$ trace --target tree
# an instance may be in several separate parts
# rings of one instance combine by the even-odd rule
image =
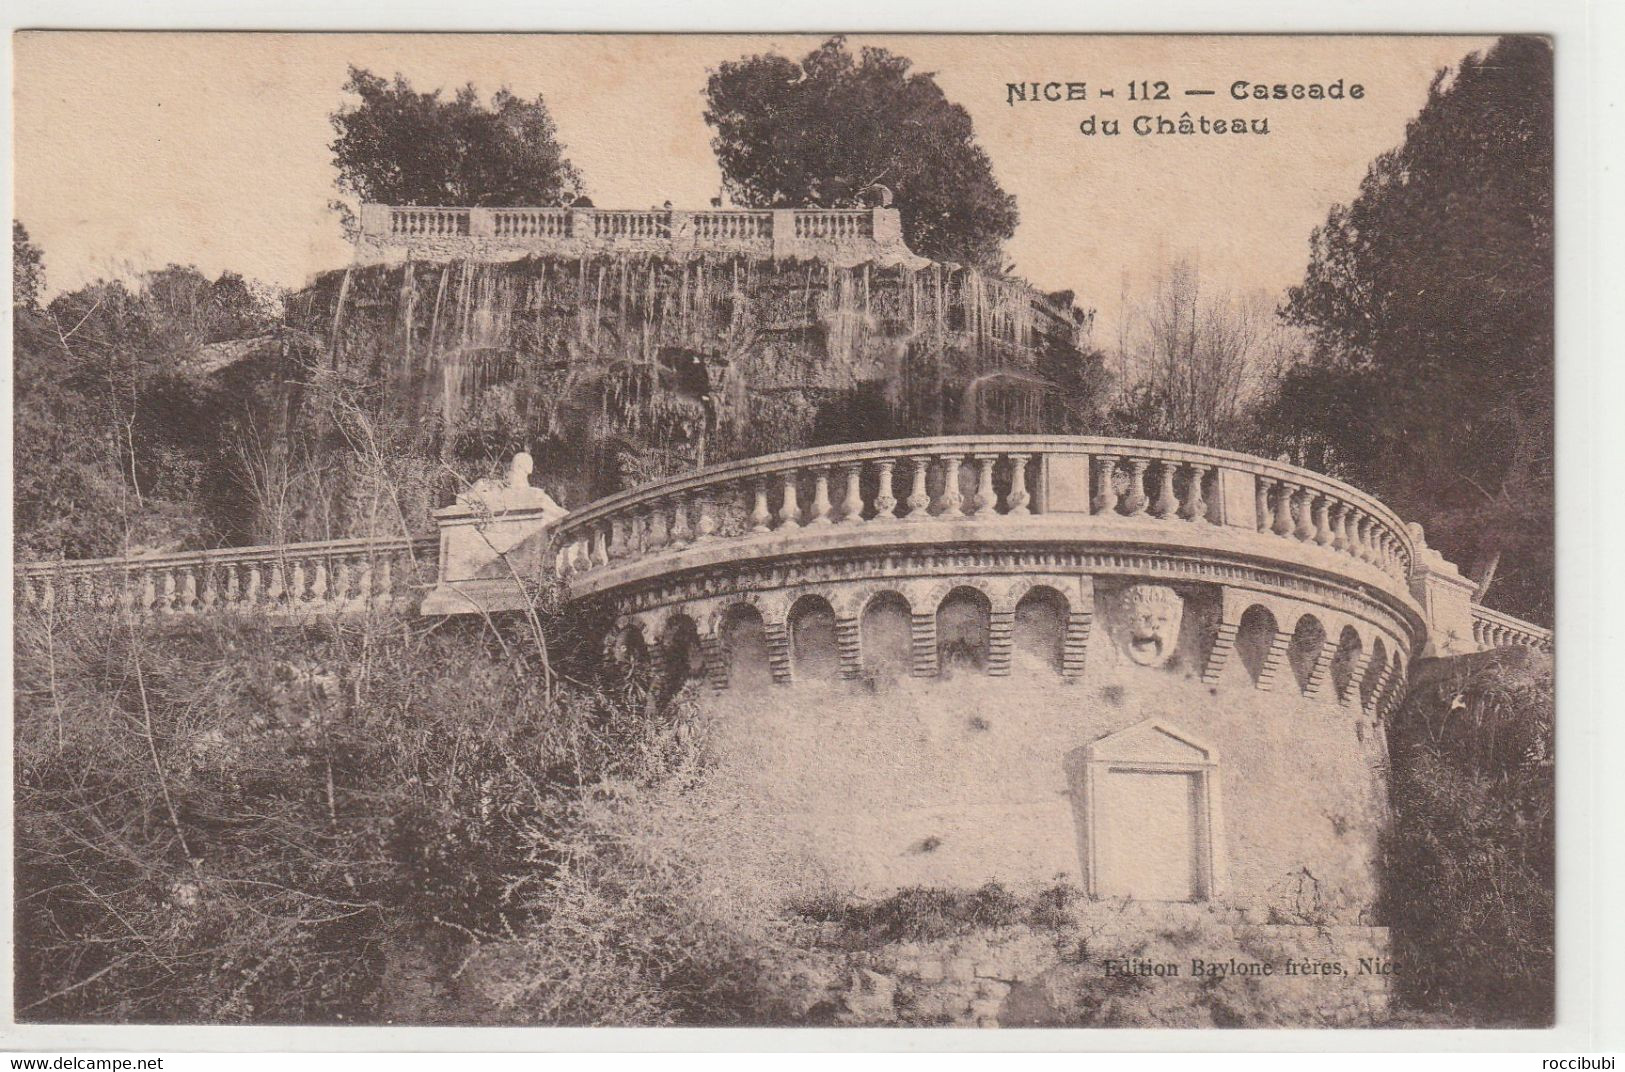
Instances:
[[[1179,261],[1157,276],[1148,299],[1124,307],[1115,360],[1119,394],[1109,416],[1114,434],[1251,451],[1261,446],[1257,415],[1274,394],[1284,369],[1296,358],[1298,339],[1275,315],[1272,302],[1264,295],[1240,296],[1212,288],[1191,264]]]
[[[26,309],[36,309],[45,284],[42,251],[33,244],[26,229],[20,221],[13,222],[13,303],[15,308]]]
[[[948,101],[930,73],[910,73],[911,61],[882,48],[864,47],[856,58],[836,36],[797,62],[775,54],[758,54],[721,65],[709,74],[705,119],[717,131],[712,143],[730,194],[742,204],[765,207],[850,203],[870,184],[883,184],[894,191],[907,243],[920,255],[999,270],[1002,243],[1011,237],[1018,219],[1015,199],[998,185],[987,154],[975,143],[972,119],[961,106]]]
[[[1509,37],[1434,79],[1425,108],[1409,125],[1403,145],[1375,159],[1353,203],[1336,207],[1311,239],[1311,260],[1304,282],[1291,291],[1285,314],[1310,333],[1313,358],[1287,378],[1273,424],[1307,463],[1354,480],[1426,526],[1430,543],[1470,569],[1484,601],[1540,620],[1552,610],[1553,498],[1553,92],[1551,47],[1539,37]]]
[[[391,82],[364,69],[351,67],[344,89],[360,102],[344,105],[329,116],[337,136],[330,146],[339,175],[339,189],[362,201],[391,204],[489,206],[550,205],[580,192],[581,178],[558,141],[555,125],[541,96],[528,102],[502,87],[485,107],[472,83],[458,90],[450,100],[442,100],[440,92],[419,93],[398,73]]]

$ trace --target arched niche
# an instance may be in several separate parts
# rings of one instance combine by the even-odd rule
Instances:
[[[889,591],[876,594],[865,606],[860,621],[860,643],[865,672],[877,677],[892,678],[908,676],[912,663],[912,629],[909,603],[901,594]]]
[[[705,658],[696,621],[687,614],[675,613],[665,621],[661,638],[662,675],[668,688],[675,690],[690,680],[703,677],[705,672]]]
[[[1287,658],[1300,692],[1307,689],[1314,667],[1326,643],[1327,635],[1324,626],[1314,615],[1305,614],[1298,620],[1288,647]]]
[[[725,610],[718,627],[718,633],[724,659],[727,664],[729,687],[736,690],[751,690],[764,688],[772,684],[772,673],[762,615],[754,605],[747,603],[736,603]]]
[[[839,677],[840,665],[835,613],[828,600],[820,596],[809,595],[798,599],[792,607],[789,616],[789,625],[793,678],[798,681],[821,680],[834,680]]]
[[[936,613],[939,672],[946,676],[958,672],[985,672],[988,654],[991,612],[991,605],[987,595],[974,588],[963,586],[951,590],[941,602]]]
[[[1383,640],[1379,637],[1373,641],[1372,652],[1367,671],[1359,685],[1360,702],[1363,710],[1371,711],[1374,697],[1379,686],[1382,682],[1388,669],[1388,654]]]
[[[1083,750],[1080,824],[1086,888],[1091,897],[1159,901],[1203,901],[1222,894],[1224,864],[1216,750],[1190,734],[1155,718],[1099,739]]]
[[[1339,636],[1337,649],[1332,661],[1330,670],[1334,694],[1339,700],[1345,699],[1353,679],[1354,670],[1363,651],[1363,644],[1356,630],[1351,626],[1345,626]]]
[[[1068,606],[1065,597],[1059,592],[1047,586],[1036,586],[1026,593],[1016,606],[1014,615],[1013,638],[1014,664],[1019,671],[1041,672],[1046,670],[1058,674],[1062,667]]]
[[[1236,642],[1236,651],[1244,668],[1255,684],[1260,680],[1269,650],[1278,632],[1278,625],[1275,617],[1267,607],[1255,604],[1245,611],[1240,620]]]

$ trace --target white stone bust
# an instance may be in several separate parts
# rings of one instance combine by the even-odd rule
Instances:
[[[567,512],[544,490],[529,483],[535,464],[530,454],[522,451],[513,456],[505,478],[481,478],[466,492],[458,496],[459,504],[474,507],[483,507],[495,513],[519,509],[540,509],[547,520],[564,516]]]

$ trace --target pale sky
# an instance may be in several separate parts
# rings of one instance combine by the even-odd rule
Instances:
[[[317,271],[344,265],[350,253],[327,203],[335,194],[328,115],[341,101],[347,63],[406,76],[419,90],[474,82],[485,96],[504,84],[523,97],[544,96],[568,153],[599,207],[706,206],[720,182],[702,115],[706,71],[722,61],[765,50],[800,58],[821,38],[790,36],[642,36],[76,33],[29,32],[15,36],[15,211],[44,253],[52,293],[93,279],[178,262],[296,287]],[[1491,39],[1459,37],[854,36],[850,45],[882,44],[935,74],[946,95],[968,110],[1001,184],[1017,197],[1022,222],[1007,249],[1019,273],[1045,289],[1073,288],[1081,305],[1110,314],[1127,279],[1132,288],[1177,256],[1194,259],[1209,278],[1236,291],[1278,291],[1302,278],[1310,232],[1335,203],[1352,199],[1372,157],[1400,143],[1436,69],[1489,46]],[[1267,135],[1134,136],[1129,127],[1136,115],[1269,119]],[[1233,101],[1229,89],[1236,81],[1362,84],[1364,99]],[[1008,104],[1007,82],[1085,82],[1082,102]],[[1170,100],[1148,104],[1128,101],[1130,81],[1169,82]],[[1120,120],[1122,135],[1084,137],[1078,123],[1090,115]],[[1185,89],[1212,89],[1214,96],[1185,96]]]

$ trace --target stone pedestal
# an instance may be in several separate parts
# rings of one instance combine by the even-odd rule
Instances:
[[[481,480],[454,504],[434,512],[440,533],[439,569],[436,586],[423,601],[421,612],[427,615],[514,610],[526,607],[526,586],[543,574],[551,528],[568,513],[543,490],[530,485],[531,460],[528,454],[517,454],[505,480]]]

